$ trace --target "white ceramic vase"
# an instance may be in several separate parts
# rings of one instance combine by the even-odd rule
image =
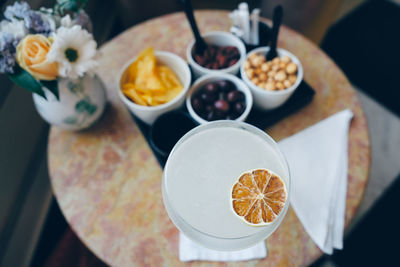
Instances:
[[[36,94],[33,94],[33,100],[36,108],[41,117],[50,124],[68,130],[79,130],[87,128],[93,124],[102,114],[104,110],[106,102],[106,95],[104,86],[100,79],[96,76],[86,75],[84,77],[74,80],[63,78],[58,80],[59,100],[46,88],[42,88],[45,92],[47,100]]]

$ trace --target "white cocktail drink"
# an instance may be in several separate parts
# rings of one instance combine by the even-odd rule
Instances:
[[[264,226],[250,226],[236,216],[232,209],[230,199],[232,186],[243,172],[253,169],[266,168],[271,170],[283,179],[287,188],[289,184],[289,172],[285,160],[277,148],[276,143],[265,134],[247,124],[231,122],[216,122],[211,124],[198,127],[179,141],[168,159],[164,172],[163,190],[164,200],[168,213],[176,225],[190,238],[207,247],[223,250],[233,250],[246,247],[265,238],[276,228],[285,212],[281,214],[272,224]],[[203,240],[202,236],[217,240],[221,240],[223,244],[215,244],[211,241]],[[186,225],[190,231],[185,230],[181,225]],[[288,208],[286,203],[284,211]]]

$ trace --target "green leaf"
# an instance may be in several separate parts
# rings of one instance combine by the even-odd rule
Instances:
[[[92,104],[90,104],[87,108],[87,112],[91,115],[92,115],[96,112],[97,108],[97,106]]]
[[[77,13],[78,12],[85,7],[88,1],[89,0],[57,0],[56,8],[62,14],[64,14],[68,12],[73,12]]]
[[[44,80],[40,81],[41,84],[54,94],[55,98],[56,97],[58,101],[59,99],[59,95],[58,84],[57,80],[47,81],[42,81]]]
[[[73,116],[70,116],[68,117],[63,120],[64,123],[69,124],[76,124],[77,122],[77,118]]]
[[[92,104],[90,101],[90,99],[82,99],[77,103],[75,107],[75,111],[78,113],[83,113],[85,112],[91,115],[96,112],[97,108],[97,106]]]
[[[83,99],[79,101],[78,101],[75,106],[75,111],[78,113],[82,113],[86,111],[87,111],[87,107],[91,104],[89,103],[84,99]]]
[[[79,8],[76,2],[72,1],[70,2],[64,3],[63,7],[64,9],[69,11],[76,12],[80,9]]]
[[[36,93],[41,96],[45,99],[47,100],[41,84],[30,74],[22,68],[18,68],[14,74],[9,74],[9,78],[16,84],[25,89],[33,93]]]

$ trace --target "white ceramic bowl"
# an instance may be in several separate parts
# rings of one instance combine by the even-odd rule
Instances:
[[[191,115],[194,120],[201,124],[204,124],[209,122],[198,115],[194,110],[191,103],[191,98],[195,92],[206,84],[217,81],[222,80],[228,80],[235,84],[236,88],[244,93],[245,97],[245,101],[246,107],[242,114],[234,120],[237,121],[245,121],[251,110],[253,103],[253,99],[252,94],[250,90],[245,83],[234,75],[220,72],[214,73],[205,75],[196,80],[195,82],[189,90],[188,94],[186,98],[186,105],[190,115]]]
[[[169,111],[179,108],[183,103],[191,82],[191,75],[190,70],[186,62],[180,57],[172,53],[163,51],[155,51],[155,54],[157,62],[167,66],[175,73],[182,84],[183,88],[179,95],[172,100],[164,104],[156,106],[143,106],[135,103],[126,97],[122,92],[120,83],[122,76],[126,70],[136,59],[135,58],[128,62],[122,69],[121,73],[118,78],[118,94],[123,102],[132,113],[137,117],[146,123],[151,124],[155,121],[157,117]]]
[[[238,48],[240,55],[238,62],[231,66],[227,68],[223,69],[214,70],[203,67],[196,62],[193,57],[193,53],[195,40],[191,41],[187,48],[186,54],[188,62],[192,68],[195,77],[198,77],[207,74],[218,72],[230,73],[235,75],[239,73],[240,66],[242,65],[246,56],[246,50],[244,45],[242,41],[238,38],[232,34],[228,32],[218,31],[210,32],[202,35],[206,43],[210,45],[225,46],[234,46]]]
[[[290,87],[286,89],[278,91],[268,91],[255,85],[256,84],[252,83],[246,74],[244,68],[244,61],[240,69],[242,79],[248,86],[252,92],[254,101],[254,105],[258,108],[266,110],[270,110],[278,107],[288,100],[288,99],[299,86],[303,78],[303,68],[298,58],[287,50],[281,48],[277,48],[278,56],[289,56],[292,62],[293,62],[298,66],[297,79],[295,83]],[[253,50],[248,53],[246,59],[252,54],[256,53],[265,55],[270,49],[269,47],[261,47]]]

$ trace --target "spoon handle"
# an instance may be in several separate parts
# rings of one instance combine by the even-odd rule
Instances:
[[[283,14],[283,9],[281,5],[279,5],[275,7],[273,14],[273,24],[271,40],[271,45],[270,50],[276,57],[277,53],[276,50],[278,37],[280,25],[281,25]]]
[[[192,29],[196,42],[201,42],[203,41],[200,34],[195,20],[194,15],[193,9],[191,4],[191,0],[181,0],[182,5],[184,9],[184,11]]]

